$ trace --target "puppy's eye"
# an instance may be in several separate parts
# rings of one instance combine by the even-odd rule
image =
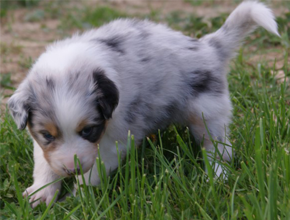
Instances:
[[[49,142],[53,141],[54,139],[55,141],[55,137],[50,134],[50,133],[46,131],[43,131],[41,132],[44,138]]]
[[[88,141],[93,143],[97,141],[100,137],[104,130],[104,123],[103,123],[96,125],[92,125],[84,127],[78,134],[84,139]]]
[[[92,126],[88,127],[85,127],[80,133],[80,134],[83,138],[87,138],[91,135],[92,135],[96,127],[97,126]]]

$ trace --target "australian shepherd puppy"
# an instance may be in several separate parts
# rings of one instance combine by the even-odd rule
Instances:
[[[172,123],[178,123],[189,127],[196,140],[202,142],[209,155],[215,151],[216,158],[210,157],[217,177],[224,173],[222,168],[216,161],[229,161],[232,156],[231,145],[227,137],[228,128],[231,118],[231,105],[226,76],[228,63],[244,38],[258,25],[279,36],[272,11],[263,4],[256,2],[243,2],[233,11],[220,29],[199,39],[191,38],[160,24],[132,19],[119,19],[101,27],[52,44],[46,50],[37,60],[24,80],[8,102],[8,107],[19,129],[23,129],[27,126],[34,143],[34,184],[25,190],[24,195],[29,195],[41,187],[63,176],[79,175],[79,168],[74,165],[74,154],[78,157],[82,168],[85,173],[86,182],[96,186],[100,182],[95,162],[99,152],[108,173],[118,167],[118,155],[115,142],[118,141],[118,151],[125,156],[128,129],[134,135],[137,146],[145,136]],[[55,193],[62,186],[60,181],[50,185],[31,196],[29,201],[35,206],[41,201],[49,203]],[[219,144],[215,147],[211,139],[218,140]]]

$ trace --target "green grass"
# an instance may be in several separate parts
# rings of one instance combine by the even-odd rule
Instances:
[[[0,6],[1,4],[0,11],[0,18],[4,17],[8,14],[7,13],[9,10],[21,7],[29,7],[34,6],[38,4],[40,0],[0,0]]]
[[[76,8],[69,13],[68,13],[60,20],[62,21],[60,27],[63,29],[68,29],[77,28],[82,30],[89,29],[93,27],[98,27],[115,19],[127,17],[129,17],[129,16],[122,12],[120,12],[116,10],[106,6],[98,6],[100,7],[92,8],[85,7],[83,8]]]
[[[279,71],[285,72],[285,79],[290,77],[289,52],[289,43],[290,29],[288,25],[290,18],[287,14],[277,19],[282,37],[281,39],[267,33],[260,29],[254,33],[255,37],[247,39],[244,50],[241,49],[231,64],[230,72],[228,76],[229,87],[233,104],[233,119],[230,139],[235,150],[234,160],[228,164],[222,164],[229,174],[228,180],[214,179],[210,168],[208,176],[203,170],[209,163],[203,163],[202,157],[205,151],[195,144],[187,129],[182,127],[175,129],[172,125],[166,130],[144,139],[143,144],[136,150],[133,136],[128,135],[128,156],[123,162],[119,159],[120,167],[108,177],[104,173],[101,159],[96,159],[99,166],[99,174],[103,177],[100,186],[96,187],[78,185],[77,197],[68,197],[63,201],[48,207],[42,204],[35,209],[31,208],[27,200],[22,197],[21,193],[32,184],[33,159],[32,142],[27,133],[18,131],[13,121],[7,112],[2,113],[0,125],[0,219],[137,219],[267,219],[271,220],[280,219],[290,219],[290,127],[289,123],[290,115],[290,94],[289,81],[279,83],[275,76]],[[191,15],[181,15],[177,13],[164,18],[172,27],[176,27],[186,33],[197,33],[201,35],[217,29],[225,16],[221,16],[210,20],[212,26]],[[278,69],[275,64],[271,66],[262,60],[254,66],[247,64],[249,54],[246,54],[246,47],[255,46],[260,50],[267,50],[274,49],[284,55],[284,66]],[[94,16],[103,17],[102,23],[115,18],[115,11],[109,19],[107,15],[94,15],[94,9],[91,14],[87,15],[87,19],[81,19],[81,24],[100,25],[88,22],[94,20]],[[64,182],[62,195],[69,192],[73,179]],[[1,78],[1,86],[11,86],[10,75]],[[30,58],[25,58],[21,65],[30,65]],[[160,18],[153,12],[152,16]]]
[[[2,7],[10,8],[17,7],[17,6],[20,7],[28,7],[37,5],[41,0],[13,0],[9,1],[5,0],[1,0]]]

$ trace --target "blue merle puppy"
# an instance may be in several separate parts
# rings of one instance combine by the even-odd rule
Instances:
[[[125,155],[128,130],[134,135],[138,145],[145,135],[174,123],[188,126],[197,141],[201,141],[209,155],[218,149],[217,158],[210,157],[217,176],[223,174],[223,168],[213,161],[219,160],[230,161],[232,156],[231,145],[227,137],[228,128],[231,118],[231,107],[226,76],[228,63],[244,38],[259,25],[278,36],[277,26],[272,13],[264,4],[256,2],[242,2],[230,15],[223,26],[219,30],[200,39],[194,39],[172,30],[161,24],[132,19],[119,19],[101,27],[52,44],[47,49],[34,64],[26,78],[9,100],[8,107],[19,129],[27,127],[34,141],[34,183],[22,193],[26,197],[41,187],[63,176],[79,175],[79,168],[74,166],[74,155],[78,156],[87,181],[94,185],[100,183],[95,163],[96,157],[101,156],[108,173],[119,165],[115,141],[118,141],[120,154]],[[34,207],[42,201],[49,203],[52,199],[55,192],[60,189],[61,183],[57,181],[29,197]],[[215,148],[210,138],[219,140],[220,144]]]

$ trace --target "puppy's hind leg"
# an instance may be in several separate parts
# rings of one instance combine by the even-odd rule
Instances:
[[[222,161],[231,161],[233,152],[231,144],[228,139],[228,124],[230,120],[230,108],[225,108],[223,114],[218,114],[215,108],[205,110],[205,114],[202,112],[196,113],[198,112],[191,113],[189,126],[191,131],[197,142],[202,143],[204,148],[206,149],[208,158],[210,163],[214,169],[216,176],[218,177],[222,175],[226,178],[226,173],[223,168],[221,164]],[[211,109],[214,109],[213,112],[210,113]]]

